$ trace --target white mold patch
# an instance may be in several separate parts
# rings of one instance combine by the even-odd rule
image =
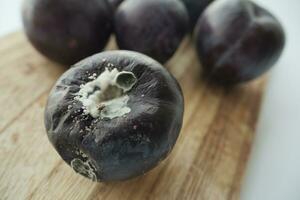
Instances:
[[[102,118],[111,118],[109,119],[115,118],[121,116],[123,116],[131,111],[131,110],[127,105],[128,99],[129,101],[129,96],[127,95],[120,97],[104,103],[104,107],[101,111],[101,114],[100,114]]]
[[[92,80],[91,81],[81,86],[79,91],[75,99],[76,99],[82,102],[84,111],[85,114],[89,114],[95,118],[107,118],[111,119],[123,116],[129,113],[131,110],[127,105],[129,97],[126,92],[130,91],[132,87],[136,84],[137,80],[135,76],[132,72],[124,71],[119,71],[115,68],[110,71],[107,67],[104,72],[99,75],[98,77],[94,74],[88,78]]]
[[[98,180],[97,179],[97,177],[95,173],[93,168],[95,168],[89,160],[85,161],[85,162],[78,158],[76,158],[72,160],[70,164],[74,171],[87,177],[94,181]]]

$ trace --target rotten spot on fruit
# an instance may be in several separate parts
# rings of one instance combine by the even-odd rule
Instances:
[[[98,77],[82,86],[76,98],[78,100],[82,102],[84,109],[85,114],[90,114],[93,118],[98,118],[96,117],[113,119],[114,118],[123,116],[129,113],[131,110],[127,105],[129,97],[126,92],[130,91],[137,81],[137,79],[133,73],[124,71],[119,71],[115,68],[110,71],[107,67],[104,72],[99,75]]]
[[[183,115],[183,97],[179,85],[174,78],[161,64],[146,56],[135,52],[123,51],[109,51],[95,55],[80,62],[63,74],[54,87],[49,96],[45,112],[45,125],[49,139],[62,158],[78,173],[90,179],[98,181],[119,181],[129,179],[143,174],[156,166],[160,160],[166,158],[177,139],[182,125]],[[113,120],[107,119],[116,117],[120,116]],[[92,114],[97,117],[93,119]]]
[[[120,72],[116,78],[116,80],[115,81],[118,86],[118,87],[122,88],[125,92],[130,90],[135,84],[137,80],[133,73],[131,72]]]
[[[76,158],[72,160],[70,164],[74,171],[87,177],[94,181],[98,180],[97,179],[97,177],[95,173],[93,168],[94,168],[93,164],[89,161],[85,161],[85,162],[78,158]]]

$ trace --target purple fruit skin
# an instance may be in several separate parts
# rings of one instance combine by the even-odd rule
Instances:
[[[73,64],[86,57],[99,52],[103,49],[107,42],[112,31],[112,14],[111,9],[105,0],[91,0],[87,1],[77,0],[26,0],[23,5],[22,14],[25,31],[28,38],[35,48],[41,53],[52,60],[62,64],[69,65]]]
[[[124,180],[141,175],[145,173],[160,163],[171,151],[176,142],[180,132],[183,120],[184,104],[183,94],[179,85],[175,78],[159,63],[145,55],[136,52],[124,51],[108,51],[97,54],[87,58],[73,66],[60,77],[50,93],[45,110],[45,125],[49,139],[62,158],[69,164],[75,159],[86,160],[87,158],[76,154],[79,150],[84,153],[95,166],[94,171],[98,181],[117,181]],[[91,81],[90,75],[95,73],[99,75],[108,67],[108,63],[121,71],[133,72],[137,79],[137,83],[134,86],[127,94],[130,98],[128,105],[132,111],[125,116],[110,119],[99,119],[83,114],[82,103],[74,98],[80,89],[80,85]],[[97,135],[101,135],[99,141],[95,140]],[[85,176],[88,174],[81,174]]]
[[[252,80],[260,76],[271,68],[279,58],[283,50],[285,42],[285,36],[284,31],[280,23],[271,13],[250,1],[246,0],[218,0],[210,5],[197,22],[195,34],[196,46],[200,60],[206,73],[214,80],[221,83],[228,84],[234,84]]]
[[[157,60],[162,63],[164,63],[170,59],[176,51],[180,44],[188,29],[188,14],[182,2],[171,0],[150,0],[146,1],[134,0],[127,0],[120,5],[115,15],[115,27],[116,37],[119,48],[143,53]]]

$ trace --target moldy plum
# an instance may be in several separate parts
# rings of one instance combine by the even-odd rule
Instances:
[[[123,180],[143,174],[154,167],[168,155],[176,142],[182,125],[183,115],[183,96],[179,85],[169,72],[157,62],[143,54],[126,51],[108,51],[90,57],[76,64],[62,75],[53,88],[49,96],[45,112],[45,125],[49,139],[60,155],[75,171],[95,181],[108,181]]]
[[[91,0],[87,1],[77,0],[26,0],[23,5],[23,22],[26,33],[30,41],[37,50],[47,57],[57,62],[68,65],[73,64],[86,57],[99,52],[103,49],[107,42],[112,31],[112,21],[113,15],[109,6],[106,0]]]
[[[122,49],[131,50],[143,53],[163,63],[170,59],[176,51],[188,29],[188,14],[182,2],[175,0],[149,0],[145,1],[137,0],[126,0],[118,8],[115,15],[115,32],[118,46]]]
[[[247,0],[219,0],[214,2],[207,8],[198,21],[196,27],[196,47],[205,72],[215,80],[222,83],[229,84],[233,84],[253,80],[267,71],[277,61],[281,54],[285,43],[285,35],[282,27],[278,20],[268,11],[252,2]]]

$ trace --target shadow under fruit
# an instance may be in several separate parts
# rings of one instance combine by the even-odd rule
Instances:
[[[190,22],[190,26],[192,32],[195,25],[196,24],[198,19],[201,15],[207,6],[215,0],[182,0],[182,1],[185,5],[187,9],[189,16]]]

